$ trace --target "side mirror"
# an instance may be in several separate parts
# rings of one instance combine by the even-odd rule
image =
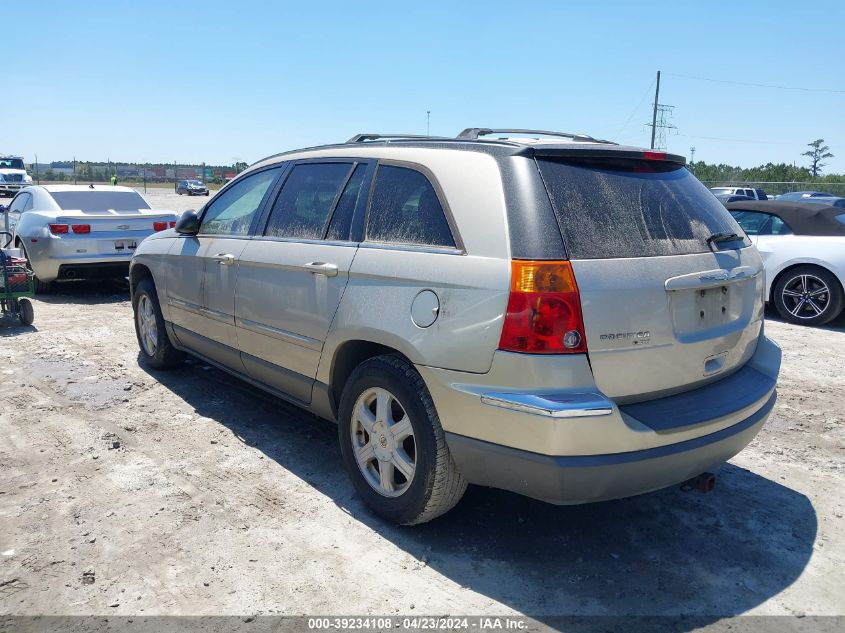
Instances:
[[[175,227],[175,232],[186,235],[195,235],[198,233],[200,226],[200,220],[196,211],[192,210],[188,210],[183,213],[181,217],[177,221]]]
[[[8,206],[4,205],[0,205],[0,214],[5,213],[8,211]]]

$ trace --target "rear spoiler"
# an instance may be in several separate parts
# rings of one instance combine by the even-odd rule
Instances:
[[[577,146],[539,146],[527,147],[525,153],[536,157],[560,157],[590,159],[600,158],[615,159],[627,159],[653,161],[676,164],[680,166],[686,165],[686,159],[682,156],[655,150],[628,149]]]

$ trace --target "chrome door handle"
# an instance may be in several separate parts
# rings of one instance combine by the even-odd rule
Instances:
[[[230,254],[222,253],[218,253],[215,257],[220,265],[224,265],[228,266],[235,263],[235,259],[234,255]]]
[[[322,262],[312,262],[304,265],[304,268],[313,274],[321,274],[330,277],[338,276],[338,266],[333,264]]]

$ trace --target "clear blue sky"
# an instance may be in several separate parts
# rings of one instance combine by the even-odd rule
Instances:
[[[249,162],[282,150],[344,140],[358,131],[425,133],[427,110],[431,110],[431,134],[454,135],[466,126],[525,127],[581,132],[638,145],[648,144],[655,71],[664,71],[660,101],[675,106],[669,150],[686,155],[694,144],[696,159],[749,166],[770,162],[804,162],[805,143],[823,136],[836,156],[824,171],[845,173],[845,4],[840,0],[805,2],[624,2],[618,1],[352,2],[164,1],[160,0],[64,2],[32,2],[14,15],[26,25],[4,27],[6,88],[0,150],[46,161],[61,159],[231,163],[237,158]],[[702,81],[677,75],[838,91],[834,92],[787,90]]]

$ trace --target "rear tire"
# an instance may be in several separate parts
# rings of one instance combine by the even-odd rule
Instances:
[[[152,278],[147,277],[139,282],[133,294],[132,301],[136,334],[142,359],[152,367],[158,369],[167,369],[182,363],[185,357],[184,353],[174,347],[171,343],[167,334],[165,323],[160,308],[156,290]]]
[[[422,378],[408,362],[394,354],[370,358],[355,369],[344,388],[339,411],[339,438],[344,464],[357,492],[373,511],[391,521],[405,525],[425,523],[450,510],[463,497],[467,484],[453,461],[432,399]]]
[[[18,300],[18,311],[19,319],[22,325],[27,326],[31,325],[34,321],[34,309],[30,300],[26,298],[22,298]]]
[[[823,325],[837,318],[842,311],[845,299],[841,285],[835,276],[824,268],[812,265],[802,265],[794,268],[781,275],[775,286],[774,297],[775,306],[782,318],[791,323],[806,325]]]

